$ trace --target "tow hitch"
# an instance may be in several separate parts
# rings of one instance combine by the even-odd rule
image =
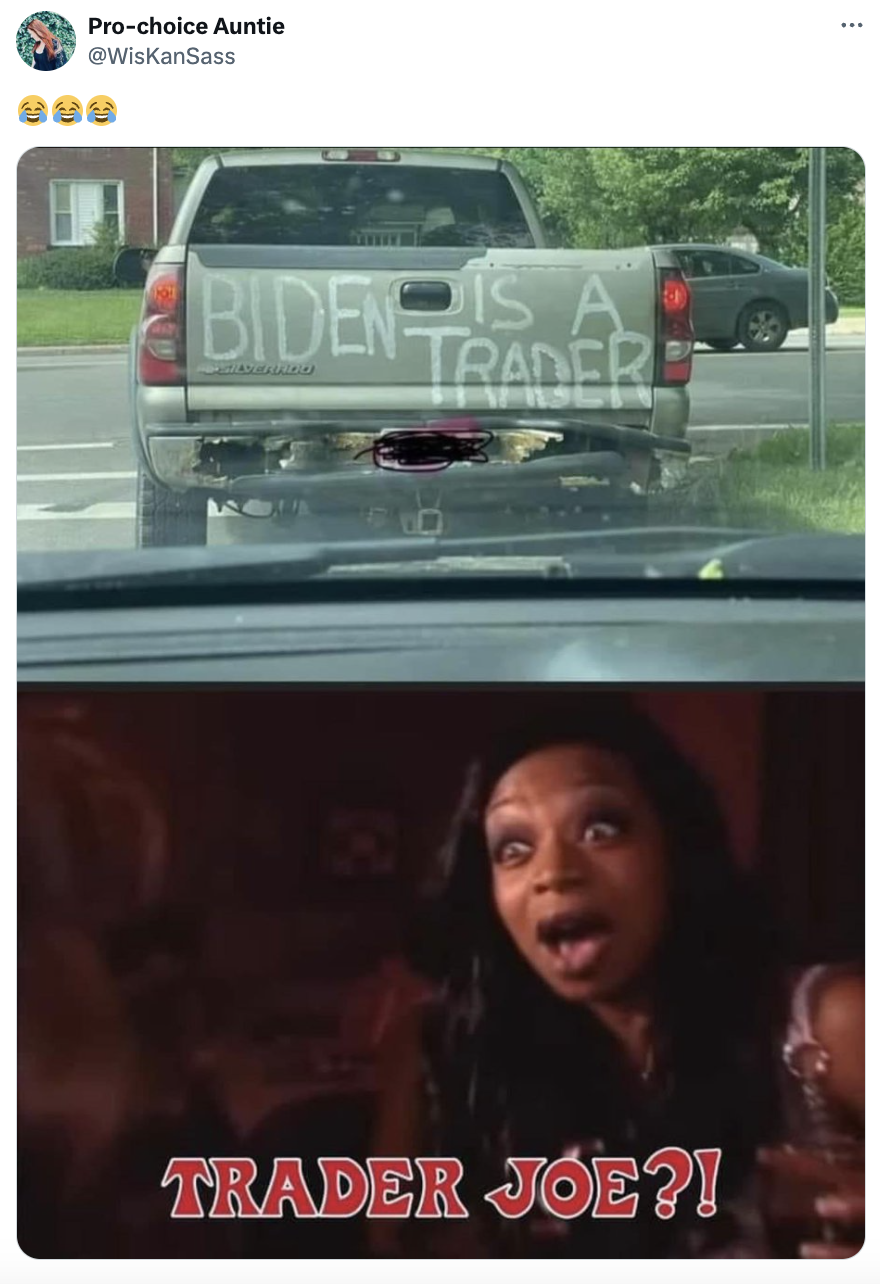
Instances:
[[[416,510],[401,511],[400,516],[401,526],[404,534],[412,536],[429,537],[438,537],[443,535],[445,531],[444,515],[441,506],[441,497],[438,493],[435,505],[423,505],[420,492],[416,492],[416,501],[418,506]]]

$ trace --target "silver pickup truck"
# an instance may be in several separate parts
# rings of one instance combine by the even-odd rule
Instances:
[[[360,524],[365,533],[440,535],[455,527],[456,515],[563,509],[596,495],[645,493],[659,476],[662,458],[685,458],[693,341],[690,290],[672,255],[659,250],[564,250],[550,247],[523,181],[513,166],[489,157],[376,149],[265,150],[214,155],[197,169],[166,245],[150,258],[140,322],[132,339],[132,383],[139,469],[137,531],[140,546],[206,542],[208,503],[290,519],[301,512]],[[131,270],[133,250],[122,252],[123,275]]]

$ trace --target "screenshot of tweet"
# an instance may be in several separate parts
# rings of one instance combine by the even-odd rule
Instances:
[[[866,286],[872,13],[782,0],[760,10],[471,5],[169,10],[129,1],[7,13],[7,172],[15,216],[15,556],[17,587],[17,828],[3,984],[18,1051],[8,1062],[4,1277],[22,1281],[180,1278],[271,1279],[353,1260],[367,1277],[448,1276],[447,1260],[503,1262],[510,1275],[578,1261],[627,1279],[638,1259],[671,1281],[725,1259],[776,1283],[819,1258],[871,1276],[865,1231],[866,859],[865,787]]]

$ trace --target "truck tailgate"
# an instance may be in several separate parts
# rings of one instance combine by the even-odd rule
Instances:
[[[188,250],[185,288],[188,403],[190,411],[380,412],[606,410],[643,415],[652,408],[657,291],[655,262],[651,251],[578,251],[502,249],[401,249],[191,245]]]

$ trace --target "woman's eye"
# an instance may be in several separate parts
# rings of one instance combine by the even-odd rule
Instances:
[[[610,818],[592,821],[586,826],[585,835],[587,841],[595,843],[603,843],[615,841],[622,835],[624,827],[620,821]]]
[[[510,866],[520,863],[529,857],[530,849],[528,843],[523,840],[510,839],[497,844],[493,850],[492,858],[494,864],[502,866]]]

